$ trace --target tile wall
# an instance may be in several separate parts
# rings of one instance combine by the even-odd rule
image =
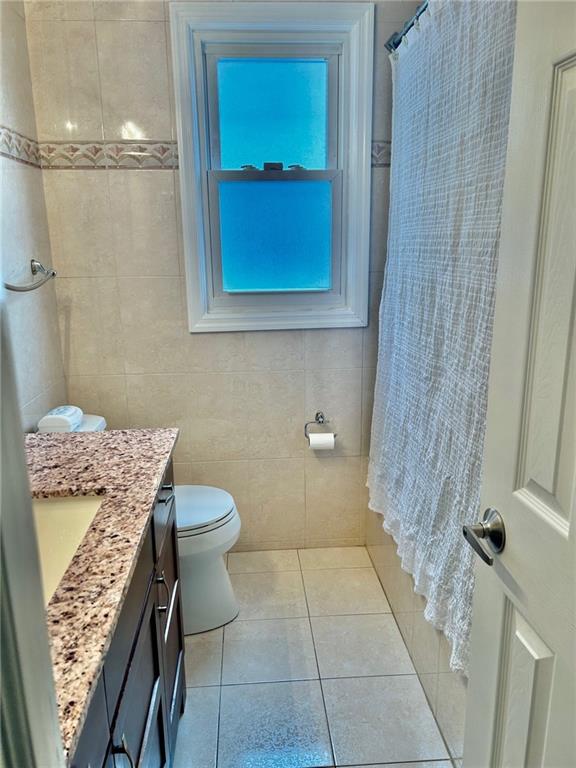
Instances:
[[[366,524],[366,537],[368,551],[385,591],[393,613],[431,707],[452,757],[457,761],[462,757],[466,694],[466,680],[462,675],[450,670],[449,661],[451,650],[450,645],[443,633],[439,632],[424,618],[425,598],[414,593],[413,577],[402,569],[393,538],[386,534],[382,527],[382,517],[368,509]]]
[[[26,35],[24,5],[20,2],[0,2],[0,58],[1,62],[0,131],[0,241],[2,245],[2,280],[19,284],[32,280],[29,265],[32,258],[38,259],[46,266],[50,266],[52,262],[41,170],[38,166],[38,148]],[[30,293],[5,292],[5,299],[21,414],[24,428],[31,429],[46,411],[65,400],[65,381],[60,348],[54,282]]]
[[[368,329],[234,333],[191,335],[187,330],[181,245],[167,4],[160,2],[40,2],[26,3],[30,60],[52,250],[59,277],[56,283],[61,340],[69,399],[87,411],[104,414],[111,427],[177,426],[182,430],[176,453],[176,481],[222,485],[235,495],[243,521],[239,548],[250,549],[364,544],[366,501],[365,484],[377,337],[376,322],[385,255],[391,109],[390,70],[383,42],[413,11],[417,3],[379,2],[377,8],[373,166],[371,316]],[[317,458],[306,449],[302,426],[319,408],[325,411],[339,435],[337,451]]]

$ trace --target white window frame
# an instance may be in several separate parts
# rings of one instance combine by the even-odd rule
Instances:
[[[371,142],[373,68],[374,8],[372,3],[350,2],[175,2],[170,6],[179,154],[182,219],[190,332],[343,327],[360,327],[367,325],[370,228]],[[206,51],[217,50],[217,44],[290,44],[291,48],[300,44],[313,57],[312,40],[320,51],[330,47],[339,49],[338,104],[338,143],[329,152],[328,172],[339,177],[335,183],[335,196],[341,196],[342,218],[334,225],[339,227],[331,291],[318,292],[257,293],[225,294],[212,277],[219,273],[218,264],[212,265],[211,239],[214,235],[214,216],[209,216],[210,176],[217,179],[219,168],[211,166],[206,61]]]

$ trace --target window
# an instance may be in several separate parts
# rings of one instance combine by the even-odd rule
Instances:
[[[373,6],[365,3],[192,3],[172,4],[171,13],[179,135],[180,175],[190,328],[194,332],[281,328],[348,327],[366,325],[369,242]]]

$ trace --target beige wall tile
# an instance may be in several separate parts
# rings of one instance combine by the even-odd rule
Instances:
[[[6,306],[19,402],[23,407],[36,398],[63,376],[54,287],[53,283],[40,290],[29,293],[6,292]],[[0,234],[2,246],[2,273],[8,281],[18,284],[29,282],[32,278],[30,270],[30,258],[37,258],[49,267],[52,262],[40,170],[3,158],[0,163],[1,178],[0,201],[2,214],[0,218]]]
[[[364,329],[363,352],[363,363],[364,367],[376,367],[378,348],[379,320],[379,313],[381,297],[382,296],[383,272],[370,272],[370,279],[369,310],[369,325]]]
[[[376,10],[376,23],[389,22],[395,26],[394,32],[401,29],[402,25],[412,17],[420,3],[416,0],[393,0],[391,3],[390,0],[377,0],[375,8]]]
[[[369,509],[367,512],[366,529],[367,545],[379,547],[395,547],[395,543],[393,539],[383,528],[383,519],[381,515]],[[367,471],[367,462],[364,462],[364,470]]]
[[[227,491],[232,495],[244,526],[244,517],[249,514],[250,500],[249,486],[250,488],[248,461],[222,461],[204,462],[194,461],[187,465],[186,473],[180,472],[181,479],[177,482],[201,485],[209,485],[221,488]]]
[[[249,485],[250,503],[247,514],[242,517],[242,539],[252,543],[274,541],[279,545],[284,542],[289,546],[302,538],[306,521],[305,500],[305,472],[303,459],[283,459],[279,460],[253,461],[249,463]]]
[[[301,432],[304,418],[303,399],[303,374],[299,372],[271,373],[213,374],[195,374],[191,375],[190,396],[194,454],[197,459],[210,460],[249,458],[292,457],[302,455],[304,448],[304,440]]]
[[[96,19],[101,20],[128,20],[151,21],[163,21],[165,17],[165,10],[163,0],[94,0],[94,14]]]
[[[89,21],[28,21],[27,25],[30,60],[39,141],[100,139],[102,135],[102,118],[94,23]]]
[[[92,20],[94,17],[93,5],[92,0],[29,0],[24,3],[26,12],[26,17],[31,20],[51,20],[55,21],[62,20]]]
[[[174,194],[174,173],[167,170],[141,170],[137,172],[129,170],[113,170],[108,173],[111,205],[114,212],[111,222],[116,258],[116,267],[118,275],[143,276],[178,276],[180,271],[178,261],[178,242],[176,228],[176,212]]]
[[[245,337],[245,370],[268,370],[272,371],[289,370],[300,370],[304,368],[303,345],[303,339],[302,332],[297,330],[284,331],[246,332]]]
[[[41,393],[35,398],[21,407],[21,415],[22,427],[25,432],[31,432],[36,431],[38,421],[51,409],[68,401],[66,387],[66,382],[63,376],[49,385],[45,387]]]
[[[35,257],[47,266],[52,266],[52,260],[42,181],[41,171],[6,158],[0,158],[0,195],[1,207],[0,226],[2,269],[7,280],[16,283],[28,282],[31,278],[30,267],[30,260]]]
[[[116,278],[57,278],[55,282],[57,298],[61,341],[64,364],[67,375],[98,374],[115,374],[124,373],[124,353],[122,339],[120,332],[120,301]]]
[[[307,537],[316,541],[324,539],[328,545],[336,539],[359,537],[363,538],[365,534],[365,521],[367,498],[360,458],[356,457],[336,458],[320,458],[306,456],[306,491]]]
[[[183,373],[189,370],[188,332],[185,324],[184,313],[184,300],[181,279],[177,277],[155,278],[133,277],[122,277],[118,279],[119,293],[119,312],[121,317],[126,369],[126,373],[167,373],[171,371]]]
[[[371,271],[383,271],[385,266],[388,226],[389,188],[390,168],[372,168],[371,210],[370,262]]]
[[[413,633],[414,613],[394,613],[401,634],[409,652],[412,646]]]
[[[374,391],[376,376],[376,368],[364,368],[362,372],[362,424],[361,455],[369,455],[374,397]]]
[[[257,332],[189,334],[187,342],[190,370],[194,372],[237,372],[262,371],[303,370],[302,335],[300,331],[265,331]]]
[[[104,121],[104,134],[106,139],[169,139],[172,134],[169,97],[165,22],[150,21],[146,22],[98,21],[96,23]]]
[[[416,671],[420,674],[433,673],[438,674],[439,650],[439,639],[440,633],[434,628],[432,624],[425,619],[423,611],[418,611],[414,613],[414,622],[412,646],[410,650]]]
[[[149,374],[145,375],[126,375],[126,393],[127,397],[129,425],[133,428],[178,427],[180,431],[173,458],[176,463],[190,462],[193,456],[190,450],[190,429],[188,377],[183,374]]]
[[[18,293],[6,292],[6,306],[19,401],[21,405],[27,404],[39,395],[55,381],[63,377],[62,359],[59,340],[55,298],[53,286],[47,286],[41,291],[26,293]]]
[[[124,375],[85,375],[83,376],[69,376],[67,380],[68,388],[68,394],[70,402],[80,407],[84,412],[104,416],[109,429],[126,429],[129,425],[126,386],[126,381]]]
[[[437,707],[437,700],[438,678],[438,674],[426,674],[418,674],[420,682],[425,693],[426,697],[433,712],[435,712]]]
[[[188,332],[187,317],[185,316],[187,339],[186,343],[188,351],[190,370],[197,373],[208,372],[222,372],[245,371],[247,367],[245,337],[245,333],[214,333],[192,334]],[[186,315],[186,308],[183,313]]]
[[[316,412],[321,410],[329,420],[326,430],[337,434],[335,448],[331,454],[335,456],[344,455],[360,455],[361,427],[361,386],[362,372],[360,368],[346,370],[306,371],[306,421],[313,419]]]
[[[30,138],[36,138],[36,126],[29,63],[25,21],[15,2],[1,2],[0,7],[0,21],[1,35],[0,58],[1,64],[0,77],[1,81],[0,96],[0,123]]]
[[[362,329],[328,329],[308,330],[304,332],[305,364],[307,370],[357,368],[362,366]]]
[[[190,462],[174,462],[173,465],[174,476],[174,480],[175,484],[183,485],[188,484],[192,484],[190,479],[192,470],[191,468],[192,466]]]
[[[106,171],[96,170],[71,171],[67,170],[51,170],[43,173],[54,265],[61,277],[115,276],[116,267],[111,229],[112,212]]]
[[[463,749],[466,703],[466,679],[457,672],[451,673],[441,673],[438,678],[437,704],[435,714],[440,728],[448,745],[451,756],[459,759],[463,754]]]

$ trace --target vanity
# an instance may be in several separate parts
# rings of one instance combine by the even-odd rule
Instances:
[[[31,435],[26,438],[27,457],[39,539],[48,625],[62,738],[68,765],[77,768],[131,768],[137,766],[160,768],[172,763],[179,720],[185,705],[184,643],[179,574],[178,547],[171,454],[177,438],[177,429],[111,431],[100,433]],[[76,550],[65,525],[71,514],[80,530],[73,533],[82,540]],[[54,563],[54,550],[65,552],[67,547],[73,551],[69,564]],[[49,537],[54,526],[61,531],[61,546],[55,546]],[[57,569],[65,569],[60,581]]]

